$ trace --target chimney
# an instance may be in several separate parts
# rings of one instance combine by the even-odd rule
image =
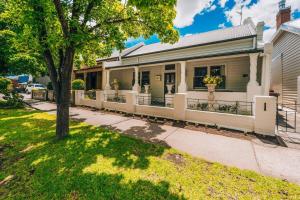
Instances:
[[[262,42],[263,41],[263,37],[264,27],[265,23],[263,22],[258,22],[258,24],[256,26],[257,40],[258,42]]]
[[[282,24],[291,20],[291,7],[286,7],[286,0],[280,0],[279,5],[279,11],[276,17],[277,30],[278,29],[279,29]]]

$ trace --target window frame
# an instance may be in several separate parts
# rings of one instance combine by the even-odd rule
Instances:
[[[211,67],[222,67],[220,68],[224,67],[224,75],[222,75],[222,69],[221,72],[221,77],[225,77],[225,80],[224,87],[222,88],[217,87],[218,90],[226,90],[226,86],[227,86],[226,82],[227,72],[227,65],[225,64],[210,64],[208,65],[202,65],[194,66],[193,69],[193,90],[205,90],[207,89],[206,86],[202,87],[195,87],[195,83],[194,79],[197,77],[202,77],[200,76],[195,76],[195,72],[196,68],[205,68],[206,66],[207,70],[207,74],[206,75],[210,76],[211,74]]]

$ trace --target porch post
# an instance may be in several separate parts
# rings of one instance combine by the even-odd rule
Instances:
[[[264,81],[263,90],[263,94],[267,96],[269,96],[269,92],[271,83],[271,66],[272,60],[271,62],[272,56],[272,44],[268,43],[266,45],[265,43],[264,51],[265,57],[264,55],[265,63],[265,73],[263,78],[265,79]]]
[[[257,69],[258,55],[260,54],[256,53],[254,53],[249,55],[250,57],[250,80],[248,84],[248,85],[253,86],[259,86],[258,82],[257,81]]]
[[[253,54],[249,54],[250,60],[250,79],[247,85],[247,100],[251,102],[253,101],[253,97],[256,95],[260,95],[261,93],[261,88],[258,83],[257,80],[257,67],[258,57],[259,53],[251,53]]]
[[[111,88],[109,81],[110,81],[110,70],[105,69],[107,70],[105,70],[106,76],[106,81],[105,90],[110,90]]]
[[[139,79],[138,81],[139,73],[139,68],[138,67],[134,67],[135,73],[135,82],[133,87],[132,90],[138,92],[139,90]]]
[[[85,87],[85,91],[87,88],[87,72],[84,72],[84,79]]]
[[[186,61],[181,61],[180,63],[181,69],[180,67],[181,79],[179,86],[178,87],[178,93],[185,93],[187,89],[186,80]]]

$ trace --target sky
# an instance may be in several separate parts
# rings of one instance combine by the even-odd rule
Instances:
[[[184,36],[229,27],[240,25],[241,21],[241,17],[239,13],[243,6],[243,19],[250,17],[252,18],[255,24],[261,21],[265,21],[264,41],[268,42],[276,30],[276,15],[278,12],[278,2],[281,0],[177,0],[177,5],[176,7],[177,15],[174,21],[174,26],[180,32],[180,36]],[[140,42],[144,42],[146,44],[150,44],[160,42],[156,35],[154,35],[147,39],[141,38],[129,38],[125,46],[130,47]],[[286,0],[286,6],[291,6],[292,10],[292,19],[300,19],[300,0]]]

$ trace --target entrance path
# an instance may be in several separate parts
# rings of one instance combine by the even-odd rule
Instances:
[[[91,125],[100,126],[105,126],[112,129],[120,131],[121,133],[130,135],[149,140],[155,140],[168,145],[174,148],[209,161],[222,163],[226,165],[255,171],[265,175],[276,177],[300,184],[300,151],[298,150],[265,143],[261,140],[256,138],[250,140],[240,139],[193,130],[163,124],[155,123],[140,119],[136,119],[118,114],[103,111],[99,111],[78,107],[71,107],[70,112],[72,119],[79,120]],[[55,105],[51,103],[45,102],[28,101],[31,106],[37,109],[55,114]]]

